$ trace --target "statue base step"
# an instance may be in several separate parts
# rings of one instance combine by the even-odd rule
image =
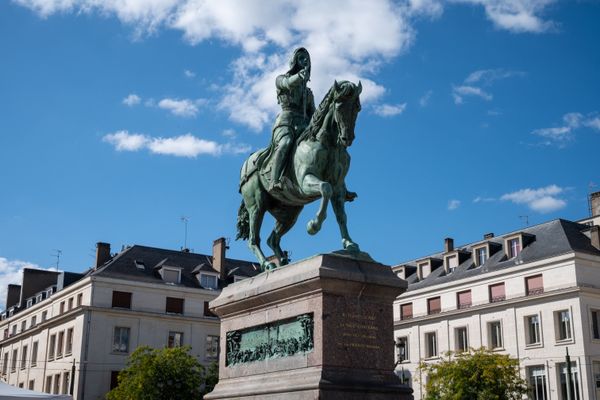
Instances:
[[[219,297],[210,303],[211,308],[221,319],[221,350],[219,364],[219,383],[204,399],[347,399],[412,399],[412,389],[402,385],[394,372],[394,346],[392,305],[395,298],[406,290],[406,282],[396,277],[389,267],[363,257],[357,259],[338,254],[327,254],[316,256],[239,282],[225,288]]]

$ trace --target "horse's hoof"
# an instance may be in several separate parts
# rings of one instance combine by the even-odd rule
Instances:
[[[310,235],[314,235],[319,232],[320,228],[318,224],[312,220],[310,220],[307,224],[307,231]]]
[[[270,262],[266,264],[265,269],[267,271],[271,271],[276,269],[277,267],[278,266],[274,263]]]
[[[360,251],[359,245],[353,242],[344,242],[344,249],[349,252],[355,253],[359,253]]]
[[[283,266],[284,266],[289,264],[289,260],[287,258],[283,258],[280,263],[282,267]]]

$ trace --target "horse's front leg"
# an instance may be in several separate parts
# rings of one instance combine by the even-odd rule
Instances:
[[[351,252],[359,252],[360,250],[358,244],[352,241],[349,234],[347,227],[347,217],[345,211],[346,191],[345,189],[340,191],[336,191],[333,196],[331,200],[333,209],[339,226],[342,239],[343,248]]]
[[[321,228],[322,224],[326,217],[327,206],[332,195],[332,189],[330,184],[319,179],[315,176],[311,174],[307,174],[302,181],[302,190],[307,196],[321,195],[321,201],[319,209],[315,217],[307,223],[307,232],[312,235],[316,234]]]

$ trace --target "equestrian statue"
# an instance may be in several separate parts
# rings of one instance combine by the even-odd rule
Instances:
[[[240,189],[243,199],[238,214],[237,239],[248,240],[248,245],[260,262],[261,271],[275,269],[277,264],[268,261],[260,247],[260,230],[265,212],[269,212],[276,220],[275,226],[267,241],[268,246],[272,249],[281,266],[289,262],[287,255],[280,247],[281,237],[292,228],[304,206],[320,198],[320,206],[315,217],[308,222],[307,230],[312,236],[319,231],[326,216],[327,208],[330,200],[340,229],[344,251],[351,253],[360,253],[358,244],[353,241],[348,233],[345,201],[352,201],[357,197],[356,193],[346,190],[345,179],[350,163],[350,156],[347,149],[353,143],[356,118],[361,107],[359,97],[363,85],[346,81],[334,82],[319,106],[315,109],[313,94],[307,84],[310,79],[311,66],[309,52],[304,48],[297,48],[291,57],[289,70],[276,78],[277,99],[281,109],[274,124],[270,146],[254,153],[244,162],[241,170]]]

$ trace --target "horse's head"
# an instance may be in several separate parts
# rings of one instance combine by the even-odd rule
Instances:
[[[334,81],[334,99],[333,103],[334,111],[334,120],[338,126],[338,143],[346,147],[350,147],[355,137],[354,131],[357,115],[361,108],[359,97],[362,90],[362,85],[360,81],[358,85],[348,81],[338,82]]]

